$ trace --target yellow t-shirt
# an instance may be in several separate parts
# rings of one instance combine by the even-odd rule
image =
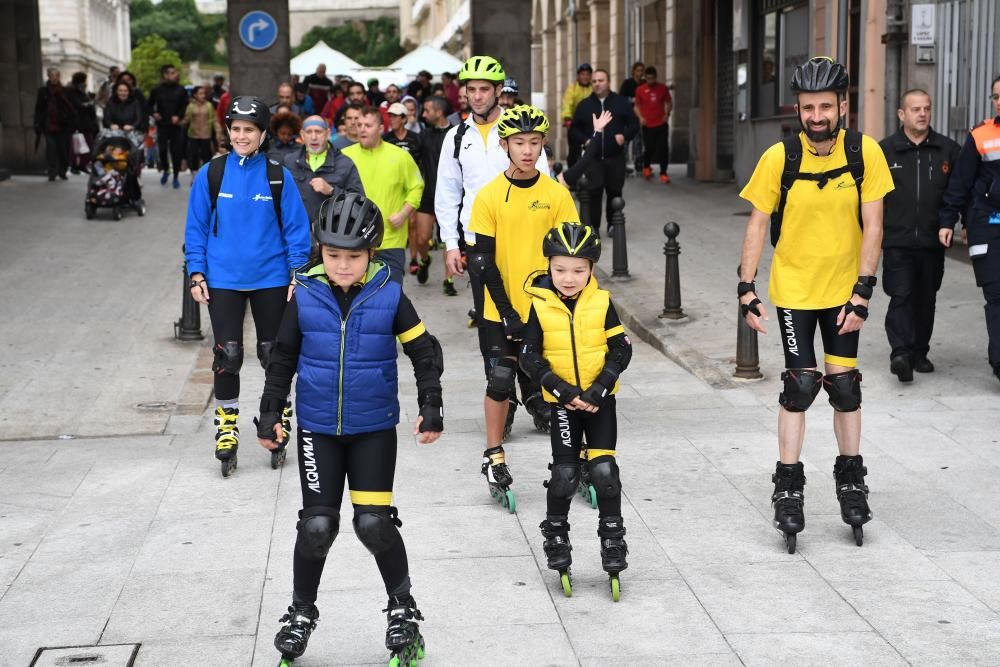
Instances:
[[[862,231],[858,221],[859,211],[857,189],[849,172],[830,180],[822,190],[816,181],[798,180],[794,182],[787,196],[779,240],[774,253],[769,282],[769,298],[777,307],[813,310],[843,305],[850,297],[859,272]],[[772,213],[778,206],[785,155],[783,143],[778,142],[764,153],[740,196],[761,212]],[[862,154],[865,172],[861,190],[862,203],[879,201],[895,187],[881,147],[872,137],[862,136]],[[841,132],[828,156],[817,156],[800,132],[803,149],[800,172],[819,173],[845,166],[847,161]]]
[[[496,263],[511,303],[523,321],[527,322],[532,297],[524,291],[524,283],[532,273],[547,270],[547,261],[542,252],[542,240],[548,231],[563,222],[581,222],[569,190],[541,172],[537,182],[527,188],[515,186],[502,173],[481,188],[474,201],[470,221],[470,232],[494,237],[496,241]],[[500,323],[501,318],[487,288],[485,296],[483,318]]]
[[[490,131],[493,127],[498,122],[499,118],[497,120],[489,123],[481,124],[477,123],[473,123],[479,131],[482,136],[483,144],[489,146],[489,135]]]
[[[423,181],[416,163],[406,150],[382,140],[375,149],[364,149],[359,142],[343,149],[342,154],[348,156],[356,165],[366,196],[380,208],[384,222],[384,237],[379,249],[406,248],[408,243],[408,218],[398,229],[389,222],[389,217],[397,212],[408,202],[414,209],[419,207],[424,187]]]

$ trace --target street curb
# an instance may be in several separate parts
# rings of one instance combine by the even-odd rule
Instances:
[[[656,349],[690,373],[715,389],[735,389],[744,385],[725,373],[717,363],[670,334],[673,327],[682,327],[693,320],[690,314],[680,320],[665,320],[653,315],[643,314],[641,305],[631,301],[623,291],[610,289],[613,302],[620,318],[628,331]],[[631,278],[619,279],[613,278],[599,266],[595,266],[595,272],[599,281],[606,289],[617,284],[627,283]]]

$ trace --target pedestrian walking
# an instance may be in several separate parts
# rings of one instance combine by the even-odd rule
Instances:
[[[641,61],[636,61],[631,68],[631,74],[622,83],[618,92],[624,97],[633,105],[635,104],[636,90],[644,82],[645,66]],[[643,164],[643,141],[642,132],[639,132],[630,144],[631,158],[631,164],[636,172],[641,172]]]
[[[642,170],[643,177],[648,180],[653,176],[651,167],[654,162],[659,164],[659,178],[661,183],[667,184],[671,181],[668,173],[669,159],[669,121],[672,110],[672,97],[668,87],[657,81],[657,72],[655,67],[647,67],[644,72],[645,82],[636,88],[634,108],[641,127],[642,141],[644,148]]]
[[[121,72],[120,66],[112,65],[108,71],[108,76],[101,82],[96,95],[96,104],[103,109],[114,94],[114,85]]]
[[[300,134],[300,143],[294,151],[284,154],[284,165],[290,172],[298,188],[310,222],[316,222],[321,204],[333,195],[343,191],[364,195],[364,189],[354,162],[329,143],[330,131],[325,121],[317,114],[304,119]]]
[[[257,358],[266,370],[289,294],[290,275],[308,260],[311,245],[309,222],[302,200],[289,172],[266,158],[266,132],[269,125],[268,105],[256,97],[236,96],[226,113],[226,124],[233,152],[217,157],[197,173],[189,199],[185,235],[185,252],[192,298],[207,305],[214,335],[215,455],[221,462],[222,476],[229,476],[236,467],[239,442],[239,414],[240,370],[244,359],[243,326],[248,301],[257,333]],[[282,405],[285,436],[290,430],[291,407]],[[273,467],[282,463],[286,437],[272,461]]]
[[[885,328],[890,347],[890,371],[902,382],[913,381],[913,370],[922,373],[934,372],[934,365],[928,358],[935,317],[936,295],[941,286],[945,265],[944,248],[938,237],[939,217],[945,192],[961,147],[949,138],[934,131],[930,125],[932,104],[930,95],[921,89],[912,89],[902,94],[897,112],[901,127],[896,133],[880,142],[892,175],[895,189],[886,195],[883,238],[883,288],[890,298],[885,319]]]
[[[431,263],[430,246],[435,233],[435,194],[437,182],[437,170],[446,135],[451,127],[446,114],[449,107],[447,99],[440,96],[432,96],[423,103],[423,116],[426,126],[420,136],[421,146],[419,153],[419,164],[425,185],[420,204],[415,215],[416,223],[413,233],[413,243],[420,257],[416,276],[419,284],[425,284],[429,278],[429,267]],[[445,265],[443,287],[445,295],[457,296],[452,277],[448,272],[446,262],[441,262]]]
[[[295,104],[299,106],[301,116],[305,117],[316,114],[316,111],[311,97],[307,96],[305,84],[300,83],[293,85]]]
[[[462,124],[469,116],[471,112],[468,101],[466,85],[462,81],[462,85],[458,85],[457,105],[453,107],[454,111],[448,116],[448,121],[450,125],[455,126]]]
[[[222,102],[223,93],[224,95],[227,91],[225,84],[225,77],[221,74],[217,74],[213,76],[213,83],[210,94],[210,101],[217,110]]]
[[[279,112],[273,115],[270,122],[270,136],[272,140],[267,153],[269,158],[283,165],[286,154],[295,152],[300,148],[299,137],[302,126],[302,119],[296,114],[282,108]]]
[[[343,108],[341,113],[342,129],[332,141],[333,147],[341,151],[352,145],[356,144],[359,140],[358,127],[364,105],[357,103],[350,103]]]
[[[548,270],[529,279],[531,284],[524,289],[532,296],[520,354],[520,364],[542,388],[552,423],[560,425],[550,431],[552,458],[546,496],[546,518],[540,525],[548,568],[559,572],[565,596],[572,594],[569,570],[572,562],[568,515],[573,497],[582,483],[595,496],[599,512],[598,531],[602,567],[608,574],[614,601],[619,600],[619,573],[627,568],[627,548],[621,504],[621,483],[616,459],[617,435],[616,394],[619,377],[631,360],[631,345],[607,291],[600,289],[592,271],[601,254],[601,241],[587,225],[563,223],[545,235],[541,252],[548,261]]]
[[[325,63],[320,63],[313,74],[306,76],[302,83],[306,86],[307,93],[312,100],[314,109],[321,111],[325,109],[327,103],[332,95],[334,87],[334,83],[326,75],[327,69]]]
[[[421,140],[419,135],[407,129],[408,113],[406,106],[397,102],[389,107],[388,112],[390,120],[390,130],[382,134],[382,139],[405,150],[419,165]]]
[[[390,269],[374,257],[385,227],[378,206],[359,195],[341,193],[324,203],[316,223],[315,239],[320,246],[321,263],[295,278],[300,286],[287,304],[267,371],[258,424],[259,443],[273,452],[282,446],[282,414],[295,374],[298,459],[302,501],[293,556],[293,595],[273,644],[287,661],[303,656],[320,615],[316,604],[322,574],[341,522],[340,511],[345,484],[349,482],[354,531],[375,558],[388,597],[385,645],[397,664],[413,665],[425,650],[417,621],[424,620],[411,593],[408,561],[392,492],[397,450],[396,426],[400,420],[397,369],[397,339],[413,365],[418,394],[418,415],[413,433],[421,444],[435,443],[443,430],[443,406],[440,380],[444,359],[439,342],[429,333],[399,285],[390,279]]]
[[[592,82],[592,94],[580,102],[576,109],[570,129],[570,137],[582,146],[592,141],[600,141],[599,155],[586,171],[589,186],[590,220],[584,222],[592,227],[600,235],[602,212],[602,200],[606,192],[608,231],[610,235],[611,200],[622,195],[626,173],[625,147],[638,132],[638,121],[626,99],[610,90],[608,73],[602,68],[594,71]],[[598,116],[606,110],[611,112],[612,120],[599,137],[594,135],[593,118]]]
[[[357,125],[359,142],[344,149],[343,153],[355,163],[367,198],[376,204],[387,222],[385,233],[375,256],[389,266],[391,279],[402,285],[405,268],[405,254],[409,236],[409,219],[419,205],[424,187],[416,162],[406,151],[383,140],[381,134],[381,114],[374,107],[364,106]]]
[[[783,388],[779,396],[778,431],[779,458],[773,477],[774,526],[785,536],[787,552],[795,553],[797,534],[804,529],[804,467],[800,460],[806,426],[805,413],[823,388],[834,411],[834,429],[839,451],[833,469],[842,520],[852,527],[857,546],[862,545],[863,525],[873,518],[867,499],[866,470],[860,450],[861,428],[861,374],[857,367],[859,338],[874,290],[882,236],[883,198],[894,188],[885,157],[874,139],[841,125],[848,109],[849,76],[843,65],[828,58],[813,58],[794,70],[791,82],[802,131],[767,149],[740,196],[753,205],[744,240],[737,292],[743,316],[752,329],[765,334],[766,308],[756,291],[754,280],[769,224],[775,250],[770,272],[769,297],[776,303],[786,368],[781,377]],[[825,373],[819,371],[812,343],[817,326],[823,340]]]
[[[372,77],[367,80],[367,89],[366,94],[371,106],[379,107],[385,99],[385,95],[379,87],[379,79]]]
[[[503,112],[497,124],[502,148],[509,157],[507,169],[481,188],[475,197],[469,228],[476,236],[469,241],[469,267],[485,287],[481,322],[479,327],[481,351],[488,377],[484,402],[486,447],[483,456],[482,473],[487,480],[491,496],[512,512],[515,508],[511,476],[502,443],[509,432],[508,416],[517,378],[517,356],[531,304],[524,287],[532,274],[545,269],[547,262],[542,252],[542,240],[547,232],[563,222],[580,222],[570,192],[536,167],[550,126],[546,116],[534,106],[522,105]],[[549,431],[549,411],[536,384],[526,374],[521,396],[539,431]]]
[[[994,116],[972,130],[962,147],[951,177],[939,218],[939,239],[944,246],[951,246],[954,228],[961,214],[968,234],[969,252],[972,261],[977,285],[983,289],[988,340],[988,360],[994,374],[1000,380],[1000,76],[993,80],[990,97],[992,101]]]
[[[281,83],[277,90],[277,102],[269,108],[272,117],[278,112],[279,108],[284,108],[301,117],[306,115],[306,111],[296,98],[295,91],[292,85],[288,83]]]
[[[564,128],[570,129],[578,104],[592,94],[591,82],[592,82],[593,69],[589,63],[582,63],[577,69],[577,76],[575,81],[568,86],[563,96],[561,111],[561,116]],[[573,138],[572,131],[568,135],[568,148],[567,165],[571,167],[578,160],[582,150],[582,142]]]
[[[85,72],[75,72],[71,79],[71,85],[66,89],[66,93],[74,109],[76,124],[72,140],[71,172],[75,174],[88,170],[91,160],[90,152],[94,144],[99,127],[97,119],[95,97],[86,90],[87,76]],[[82,135],[83,143],[78,142]]]
[[[179,72],[173,64],[166,64],[161,67],[161,83],[151,91],[148,103],[150,111],[156,123],[161,174],[160,185],[166,185],[172,169],[174,190],[180,188],[179,175],[183,168],[185,135],[183,125],[188,99],[187,91],[179,83]]]
[[[54,181],[57,176],[66,181],[70,162],[71,136],[77,122],[75,110],[62,84],[60,70],[51,66],[47,71],[47,83],[38,90],[34,111],[34,126],[36,137],[44,136],[46,149],[46,162],[49,181]]]
[[[192,186],[194,181],[195,175],[202,165],[209,162],[222,144],[222,131],[217,121],[214,108],[208,98],[208,88],[204,86],[197,86],[193,91],[193,96],[185,111],[185,117],[184,124],[186,128],[188,152],[187,161],[192,174]]]

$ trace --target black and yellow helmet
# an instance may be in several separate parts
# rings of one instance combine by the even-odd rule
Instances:
[[[535,132],[546,135],[550,126],[547,118],[541,110],[531,105],[518,105],[504,111],[498,122],[498,133],[500,138],[508,138],[517,134]]]
[[[587,258],[594,263],[600,260],[601,250],[601,243],[599,237],[589,225],[570,222],[564,222],[552,229],[545,235],[542,246],[543,254],[547,259],[558,256]]]
[[[499,61],[490,56],[480,56],[471,56],[463,65],[458,76],[459,81],[483,80],[495,83],[503,83],[506,77],[505,71]]]

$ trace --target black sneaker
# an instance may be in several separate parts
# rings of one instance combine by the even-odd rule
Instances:
[[[890,369],[891,373],[897,376],[900,382],[913,382],[913,367],[907,357],[900,355],[901,356],[892,357],[890,363]]]
[[[926,357],[922,357],[915,360],[912,366],[914,371],[921,373],[930,373],[934,372],[935,368],[932,362]]]
[[[420,259],[416,275],[419,284],[425,284],[429,277],[429,267],[431,263],[431,258],[427,257],[426,259]]]
[[[458,294],[455,288],[453,280],[447,279],[443,281],[443,291],[444,295],[452,297],[453,296],[457,296]]]

